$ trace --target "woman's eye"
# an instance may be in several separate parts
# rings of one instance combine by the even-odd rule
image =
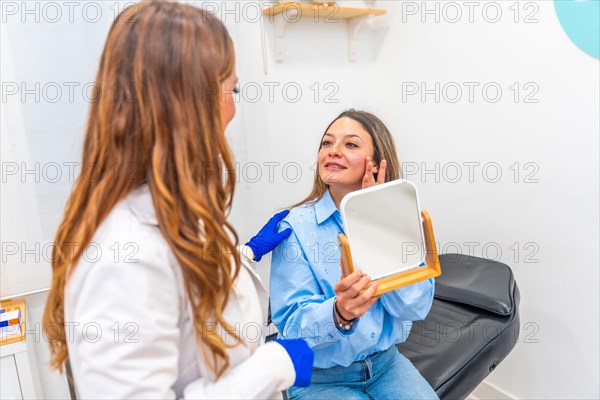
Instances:
[[[326,146],[331,144],[331,142],[329,141],[323,141],[321,145],[322,146]]]
[[[358,145],[357,145],[353,143],[347,143],[347,146],[353,148],[358,148]]]
[[[240,86],[239,82],[237,82],[234,87],[233,89],[233,93],[235,94],[239,94],[240,92]]]

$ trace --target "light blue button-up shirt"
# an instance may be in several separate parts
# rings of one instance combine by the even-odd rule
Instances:
[[[344,232],[341,216],[328,191],[319,202],[294,208],[280,224],[279,231],[291,227],[294,232],[274,250],[271,269],[270,291],[272,318],[279,331],[279,336],[287,339],[304,338],[315,353],[314,367],[327,368],[338,365],[347,366],[376,352],[386,350],[393,345],[405,341],[411,329],[412,321],[424,319],[432,305],[434,289],[434,279],[418,283],[383,294],[360,319],[356,320],[349,332],[342,332],[335,327],[333,319],[334,285],[341,278],[340,257],[337,235]]]

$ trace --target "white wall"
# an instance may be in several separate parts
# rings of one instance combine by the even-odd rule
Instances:
[[[418,185],[422,206],[430,211],[441,251],[455,251],[497,259],[512,267],[521,291],[521,331],[517,347],[486,381],[514,398],[599,398],[598,216],[599,62],[573,45],[558,23],[552,2],[518,3],[518,23],[513,2],[477,3],[470,23],[467,5],[456,3],[464,15],[457,23],[447,2],[426,2],[428,11],[439,7],[439,23],[435,14],[425,14],[422,2],[378,2],[374,5],[388,9],[389,28],[375,32],[363,31],[359,37],[358,62],[348,63],[345,23],[327,25],[308,22],[290,24],[285,33],[285,62],[277,65],[270,56],[268,77],[263,76],[259,44],[259,28],[250,23],[239,23],[235,37],[241,82],[295,81],[305,86],[312,82],[333,82],[339,87],[338,104],[322,104],[303,98],[300,106],[284,103],[243,105],[234,135],[244,135],[245,151],[237,154],[242,162],[295,160],[308,169],[314,161],[318,138],[329,121],[346,107],[365,108],[379,115],[393,131],[408,178]],[[302,199],[309,189],[312,176],[292,185],[279,177],[275,184],[241,183],[235,216],[243,238],[252,234],[275,209]],[[412,96],[411,88],[434,89],[439,81],[439,103],[431,93],[422,100],[420,92]],[[272,26],[268,26],[269,52],[274,51]],[[456,85],[462,89],[462,98],[453,104]],[[497,5],[502,14],[498,22],[491,23]],[[471,102],[468,84],[475,89]],[[495,87],[503,90],[496,101]]]
[[[473,24],[469,22],[465,3],[458,2],[464,18],[453,24],[441,15],[437,24],[433,14],[422,22],[422,2],[373,2],[389,10],[389,27],[373,32],[366,29],[358,35],[357,62],[349,64],[346,22],[315,25],[311,20],[288,25],[285,36],[285,62],[274,63],[274,31],[267,23],[268,75],[263,74],[259,26],[252,7],[238,3],[237,12],[222,15],[236,45],[242,94],[238,114],[227,132],[241,169],[232,218],[244,242],[255,232],[275,210],[302,199],[310,190],[319,138],[329,121],[345,108],[367,109],[379,115],[394,132],[407,177],[418,185],[422,206],[431,212],[440,249],[498,258],[512,266],[521,291],[522,334],[515,349],[487,380],[515,398],[599,398],[598,198],[599,62],[578,49],[565,37],[550,2],[529,3],[537,6],[537,23],[523,24],[524,16],[536,10],[519,2],[519,22],[513,20],[512,3],[499,3],[503,14],[498,23],[487,23],[480,11],[488,2],[475,9]],[[115,3],[103,3],[104,19],[92,23],[79,17],[73,22],[50,23],[10,20],[6,27],[17,82],[91,82]],[[75,102],[19,101],[30,160],[43,163],[78,160],[87,104],[80,94]],[[23,214],[22,222],[42,231],[42,240],[51,240],[69,187],[68,180],[34,182],[41,222]],[[36,344],[35,353],[40,365],[40,380],[44,397],[60,397],[65,388],[51,389],[55,377],[46,371],[47,353]],[[407,91],[424,83],[429,90],[439,81],[440,102],[431,94],[424,99]],[[483,97],[481,89],[486,84],[503,89],[499,102],[493,103]],[[32,296],[30,317],[40,319],[44,295]],[[463,98],[454,104],[453,81],[463,89]],[[478,84],[471,103],[464,82]],[[235,9],[234,3],[214,2],[209,7]],[[525,104],[523,96],[538,88],[532,98],[539,102]],[[440,168],[439,183],[433,174],[423,174],[424,169]],[[521,97],[516,104],[512,95],[517,81]],[[470,182],[468,163],[479,163]],[[503,174],[497,183],[492,182],[497,168]],[[454,183],[457,164],[463,176]],[[294,88],[301,87],[302,93],[296,101]],[[274,86],[273,99],[269,99],[269,86]],[[261,264],[266,278],[268,262]],[[357,6],[372,2],[350,2]]]
[[[38,367],[33,373],[36,394],[42,399],[61,399],[70,398],[66,378],[47,368],[50,358],[49,349],[40,327],[47,295],[43,290],[49,286],[50,276],[51,245],[70,189],[80,165],[80,153],[91,90],[85,90],[94,80],[101,51],[117,2],[21,2],[3,1],[0,5],[2,13],[1,33],[2,43],[0,50],[2,90],[2,113],[1,212],[2,252],[0,274],[0,299],[27,293],[42,291],[25,297],[27,305],[27,346],[30,362]]]

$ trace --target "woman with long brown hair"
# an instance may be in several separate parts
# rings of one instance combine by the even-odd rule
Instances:
[[[324,131],[318,150],[314,184],[310,194],[293,208],[282,222],[279,230],[292,229],[293,233],[274,250],[271,269],[271,303],[274,323],[278,326],[280,338],[304,338],[315,353],[312,381],[309,387],[293,387],[288,390],[288,397],[292,400],[325,399],[437,399],[437,395],[408,359],[399,353],[395,345],[406,340],[413,321],[423,319],[428,313],[433,301],[434,285],[433,279],[417,283],[374,297],[378,282],[371,283],[370,277],[357,269],[346,277],[342,276],[337,235],[345,230],[339,209],[343,196],[354,191],[401,178],[401,171],[392,135],[383,122],[372,113],[350,109],[337,116]]]
[[[290,233],[277,234],[277,224],[286,213],[276,215],[238,254],[238,236],[226,218],[231,205],[235,180],[232,156],[223,131],[236,112],[233,97],[237,85],[233,44],[223,24],[209,13],[190,5],[152,1],[136,4],[122,13],[112,24],[101,59],[83,147],[83,167],[70,196],[56,236],[53,258],[53,280],[44,316],[44,327],[50,340],[52,366],[60,370],[68,358],[79,398],[264,398],[293,385],[309,384],[312,353],[304,341],[280,341],[263,345],[267,300],[266,291],[244,258],[259,259]]]

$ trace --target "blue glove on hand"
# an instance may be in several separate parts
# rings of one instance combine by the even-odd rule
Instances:
[[[279,222],[289,214],[289,210],[284,210],[274,215],[264,226],[246,245],[250,247],[254,254],[254,261],[260,261],[263,256],[273,250],[280,242],[289,237],[292,231],[289,228],[281,232],[277,233]]]
[[[304,339],[290,339],[286,340],[282,339],[275,339],[275,342],[279,343],[287,352],[293,363],[296,375],[296,378],[293,386],[304,387],[308,386],[311,382],[312,370],[314,359],[314,352],[308,345]]]

